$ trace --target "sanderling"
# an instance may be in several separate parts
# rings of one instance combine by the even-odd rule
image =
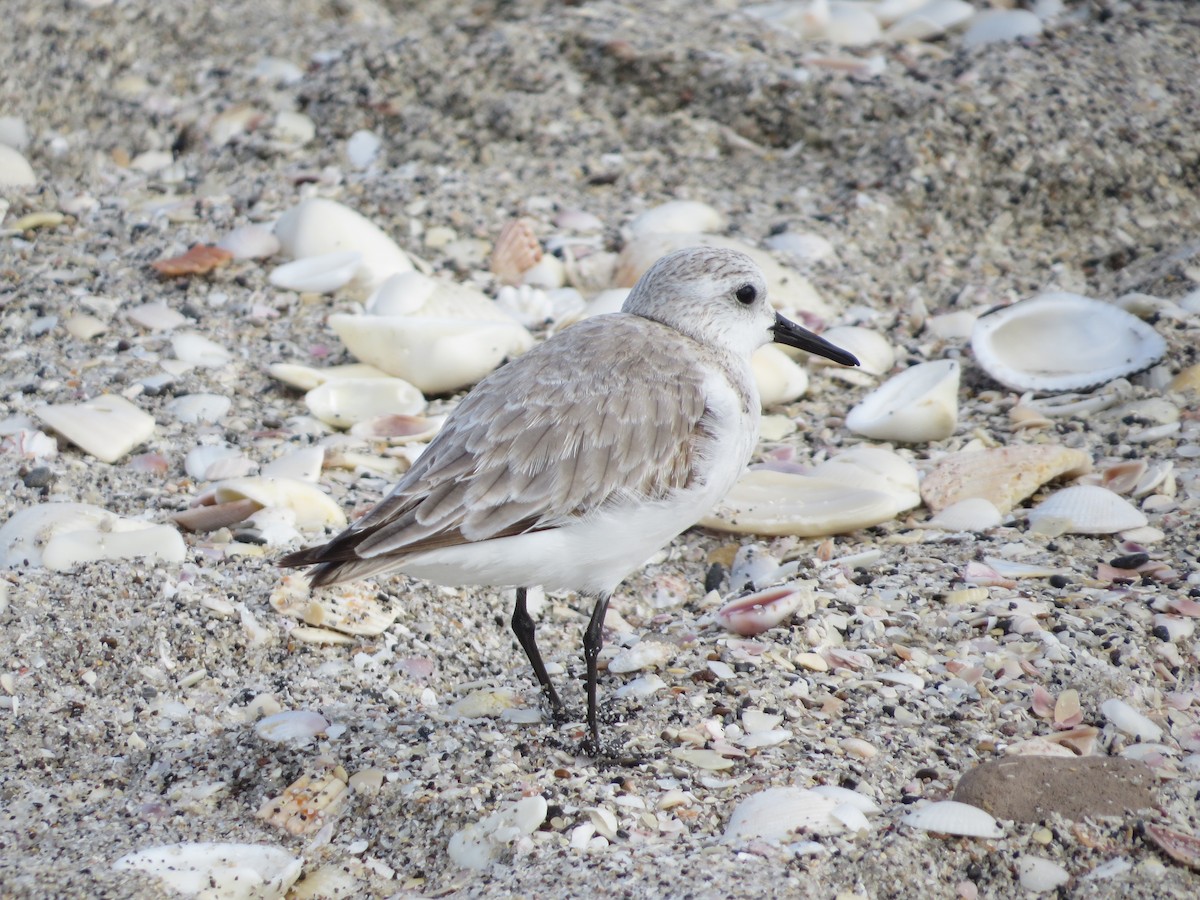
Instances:
[[[762,273],[748,256],[729,250],[698,246],[669,254],[654,264],[633,288],[621,312],[583,320],[487,376],[460,402],[432,442],[388,496],[331,542],[283,556],[280,566],[311,566],[314,588],[394,570],[443,585],[509,586],[518,589],[511,625],[557,717],[565,710],[541,659],[526,602],[526,589],[571,590],[595,598],[583,639],[590,748],[598,753],[597,662],[609,597],[623,579],[720,501],[744,470],[756,442],[760,403],[749,360],[754,350],[772,340],[856,366],[855,357],[777,314],[769,303]]]

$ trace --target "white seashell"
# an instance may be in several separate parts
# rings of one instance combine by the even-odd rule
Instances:
[[[368,288],[374,288],[390,276],[413,269],[412,261],[389,236],[362,215],[339,203],[327,199],[315,198],[304,201],[283,214],[276,223],[275,231],[284,251],[294,258],[299,259],[342,251],[357,251],[362,256],[356,277]]]
[[[1008,41],[1037,36],[1042,32],[1042,21],[1036,14],[1027,10],[1015,9],[995,9],[979,12],[969,21],[965,32],[962,37],[962,46],[969,48],[977,47],[992,43]]]
[[[1120,699],[1113,698],[1102,703],[1100,709],[1107,719],[1120,731],[1143,742],[1156,742],[1162,739],[1163,729],[1147,717]]]
[[[840,804],[839,800],[822,796],[812,791],[796,787],[778,787],[764,790],[740,801],[731,814],[722,839],[729,843],[739,843],[757,839],[772,843],[779,843],[802,834],[831,834],[843,830],[843,825],[831,814]]]
[[[639,699],[647,697],[666,687],[666,683],[659,675],[652,673],[647,673],[623,685],[615,691],[615,697],[620,698],[635,698]]]
[[[1019,883],[1024,890],[1036,893],[1043,893],[1054,890],[1070,881],[1070,873],[1059,864],[1047,859],[1023,854],[1016,864]]]
[[[300,390],[308,391],[329,381],[341,378],[355,379],[376,378],[391,378],[387,373],[373,366],[360,363],[333,366],[320,369],[299,364],[289,363],[277,363],[268,367],[266,372],[274,378]]]
[[[254,471],[258,465],[231,447],[211,445],[195,447],[185,458],[185,470],[189,476],[198,481],[213,481],[245,476]]]
[[[548,804],[542,796],[534,795],[517,801],[503,803],[495,813],[454,833],[449,840],[447,851],[452,861],[460,867],[477,870],[487,868],[501,853],[504,849],[522,837],[533,834],[544,822],[548,811]]]
[[[0,144],[19,150],[23,149],[28,145],[29,139],[28,127],[23,119],[15,116],[0,116]]]
[[[155,302],[141,305],[130,309],[126,312],[126,316],[129,320],[142,327],[152,331],[164,331],[172,329],[186,323],[188,319],[162,302]]]
[[[339,585],[313,593],[304,577],[285,575],[272,592],[269,601],[272,607],[279,613],[299,619],[311,626],[332,629],[346,634],[372,636],[381,634],[389,628],[402,610],[399,604],[383,604],[377,598],[378,588],[373,585],[361,583]]]
[[[615,277],[617,286],[632,287],[644,272],[661,257],[675,250],[696,246],[713,246],[736,250],[750,256],[763,272],[772,306],[785,313],[803,311],[826,319],[833,312],[807,279],[781,265],[770,253],[733,238],[695,232],[674,234],[650,233],[639,235],[626,244],[619,256]]]
[[[306,482],[316,482],[322,470],[326,452],[324,447],[315,446],[298,449],[285,454],[262,467],[261,474],[270,477],[283,477],[296,479]]]
[[[42,551],[42,561],[45,567],[53,571],[69,571],[81,564],[102,560],[152,559],[168,563],[182,562],[186,554],[186,547],[177,529],[171,526],[139,523],[144,526],[129,530],[110,531],[97,529],[62,532],[47,541]]]
[[[887,40],[925,40],[938,35],[972,18],[976,13],[976,8],[964,0],[931,0],[901,17],[891,25],[883,35]]]
[[[897,453],[878,447],[860,445],[844,451],[813,468],[812,476],[841,483],[851,487],[868,489],[891,495],[895,498],[895,514],[920,506],[919,474],[914,466]]]
[[[301,540],[303,536],[295,527],[296,517],[292,510],[278,507],[266,507],[256,511],[237,524],[237,530],[233,535],[239,541],[252,534],[257,541],[270,547],[280,547],[290,545]]]
[[[813,36],[822,38],[840,46],[859,46],[879,40],[881,33],[879,21],[873,13],[859,4],[842,2],[833,2],[828,5],[829,15],[828,20],[819,34]]]
[[[302,745],[325,733],[330,724],[328,720],[318,713],[307,710],[293,710],[280,712],[260,719],[254,726],[255,732],[261,739],[277,743],[291,743]]]
[[[714,618],[724,627],[733,632],[745,636],[758,635],[793,617],[797,612],[803,610],[806,615],[815,611],[815,596],[811,582],[795,582],[790,584],[766,589],[740,597],[726,603],[714,614]]]
[[[808,373],[779,348],[769,344],[758,348],[751,356],[751,366],[760,396],[760,402],[763,409],[794,401],[802,396],[808,388]]]
[[[862,400],[846,417],[845,425],[856,433],[878,440],[892,440],[910,443],[941,440],[951,435],[957,423],[957,394],[960,376],[960,366],[956,360],[941,360],[912,366],[892,378]]]
[[[873,8],[875,14],[882,24],[886,26],[891,24],[902,17],[918,9],[927,4],[930,0],[877,0]]]
[[[301,258],[274,268],[267,277],[271,284],[284,289],[312,293],[331,293],[350,283],[355,277],[361,265],[362,255],[356,251],[340,251]]]
[[[36,567],[44,565],[44,557],[58,539],[77,533],[119,534],[160,527],[141,520],[123,518],[96,506],[74,503],[46,503],[18,510],[0,528],[0,569],[25,565]],[[56,558],[62,558],[56,550]]]
[[[966,499],[979,498],[989,500],[1002,514],[1008,512],[1020,501],[1031,495],[1042,485],[1058,478],[1073,478],[1091,471],[1090,456],[1084,451],[1055,444],[1017,444],[1006,447],[956,453],[943,457],[920,484],[921,495],[927,506],[935,512]]]
[[[656,668],[666,664],[677,654],[678,648],[673,644],[662,641],[643,639],[631,647],[621,651],[609,661],[608,672],[622,674],[652,668]]]
[[[614,281],[617,262],[618,258],[617,254],[604,251],[591,252],[586,255],[576,255],[568,246],[564,251],[564,272],[567,284],[587,293],[597,292],[608,288]]]
[[[303,529],[317,529],[327,526],[342,527],[346,526],[346,518],[340,507],[315,485],[289,478],[254,476],[218,482],[213,488],[214,501],[219,504],[246,498],[265,507],[282,507],[295,511],[297,526]]]
[[[0,443],[0,453],[15,453],[18,457],[29,460],[42,461],[54,458],[58,453],[58,445],[55,439],[41,431],[30,428],[21,428],[5,433]]]
[[[895,349],[886,336],[877,331],[858,326],[836,326],[823,332],[822,337],[853,354],[858,358],[860,364],[858,370],[873,375],[881,375],[890,370],[895,363]],[[847,368],[820,357],[812,356],[811,365],[825,367]]]
[[[18,150],[5,144],[0,144],[0,187],[25,187],[34,186],[37,182],[36,176],[30,164]]]
[[[553,305],[547,292],[524,285],[515,286],[503,285],[497,293],[496,304],[526,328],[538,328],[555,319]]]
[[[943,341],[959,343],[969,340],[979,315],[978,311],[962,310],[956,312],[930,316],[925,323],[925,329],[933,335]]]
[[[781,566],[777,558],[766,551],[762,545],[748,544],[739,548],[734,557],[729,576],[730,584],[735,591],[741,591],[747,588],[755,589],[772,585],[787,574],[780,574]],[[796,570],[794,565],[790,571]]]
[[[44,406],[35,410],[35,415],[46,425],[89,454],[106,463],[113,463],[150,437],[155,431],[155,419],[121,396],[105,394],[80,404],[68,404]]]
[[[708,233],[723,230],[727,224],[724,215],[707,203],[695,201],[677,200],[664,203],[645,211],[634,218],[629,226],[630,234],[635,237],[652,234],[691,233],[697,232]]]
[[[185,395],[175,398],[166,404],[167,411],[184,424],[211,424],[221,419],[229,411],[232,402],[229,397],[206,393]]]
[[[744,475],[724,499],[698,524],[721,531],[765,535],[792,535],[811,537],[844,533],[888,521],[897,514],[897,500],[893,494],[874,490],[851,487],[839,481],[767,470],[753,470]]]
[[[769,714],[756,709],[748,709],[743,711],[741,719],[744,730],[748,734],[766,733],[775,729],[783,722],[783,715]]]
[[[1003,517],[1000,511],[990,500],[983,498],[969,498],[949,505],[940,511],[927,522],[928,527],[940,529],[949,532],[984,532],[1001,524]]]
[[[1147,525],[1148,521],[1145,515],[1128,501],[1111,491],[1095,485],[1077,485],[1056,492],[1029,512],[1028,517],[1033,532],[1053,537],[1063,534],[1110,534]]]
[[[313,140],[316,135],[316,123],[306,114],[290,110],[279,111],[271,127],[271,136],[277,141],[299,147]]]
[[[867,816],[879,814],[880,809],[870,798],[854,790],[834,785],[821,785],[810,789],[813,794],[836,801],[841,806],[851,806]]]
[[[511,322],[509,314],[483,293],[472,287],[413,271],[390,276],[368,299],[365,310],[372,315],[389,316],[397,315],[504,322]]]
[[[423,411],[426,404],[424,396],[416,387],[398,378],[368,378],[364,379],[337,379],[318,386],[305,395],[305,402],[312,414],[322,421],[338,428],[348,428],[362,421],[386,414],[414,415]]]
[[[233,359],[232,352],[195,332],[182,332],[171,336],[171,343],[176,357],[184,363],[205,368],[215,368],[223,366]]]
[[[443,415],[427,418],[420,416],[392,414],[387,414],[358,422],[349,429],[351,435],[368,439],[386,440],[394,444],[402,444],[429,441],[439,430],[446,419]]]
[[[921,830],[968,837],[995,838],[1002,837],[1004,833],[995,819],[987,812],[974,806],[953,800],[945,800],[930,803],[906,815],[901,819],[902,823]]]
[[[360,170],[366,169],[372,165],[378,158],[383,145],[382,139],[372,131],[366,130],[357,130],[346,141],[346,152],[347,158],[353,168]]]
[[[1087,389],[1149,368],[1164,356],[1167,344],[1154,328],[1114,305],[1067,292],[1053,292],[985,314],[978,319],[972,335],[972,349],[979,365],[995,380],[1012,389],[1053,393]]]
[[[494,718],[517,705],[518,697],[512,691],[482,689],[473,691],[453,704],[449,711],[456,716],[463,719]]]
[[[232,253],[235,259],[258,259],[270,257],[279,252],[281,248],[280,241],[271,230],[261,225],[246,225],[235,229],[217,241],[216,246]]]
[[[813,263],[831,257],[835,251],[831,242],[819,235],[811,233],[783,232],[767,237],[763,242],[769,249],[785,254],[800,263]]]
[[[555,290],[563,287],[566,282],[566,273],[563,261],[554,255],[544,254],[538,263],[524,271],[520,282],[524,285],[545,290]]]
[[[426,394],[447,393],[473,384],[491,372],[506,358],[526,352],[533,344],[532,335],[515,321],[496,322],[441,318],[336,314],[329,317],[329,324],[355,357],[409,382]]]
[[[226,900],[282,900],[301,872],[304,861],[277,847],[259,844],[201,842],[166,845],[149,848],[122,856],[112,866],[117,871],[138,870],[158,878],[169,888],[186,896]]]

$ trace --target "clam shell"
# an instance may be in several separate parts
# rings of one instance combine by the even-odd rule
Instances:
[[[183,562],[186,554],[186,547],[177,529],[167,525],[155,525],[148,523],[137,523],[143,526],[128,530],[110,530],[92,529],[60,533],[46,543],[42,551],[42,561],[46,568],[55,571],[69,571],[81,564],[103,560],[151,559],[169,563]]]
[[[303,529],[315,529],[327,526],[343,527],[347,524],[345,515],[337,504],[317,486],[296,479],[279,477],[254,476],[227,480],[213,486],[213,498],[218,505],[240,500],[253,501],[263,507],[284,507],[296,513],[296,525]]]
[[[913,366],[896,375],[866,397],[846,416],[845,425],[856,433],[878,440],[890,440],[911,443],[941,440],[951,435],[957,423],[957,394],[960,377],[960,366],[956,360],[941,360]]]
[[[325,733],[330,724],[328,720],[318,713],[308,710],[288,710],[264,717],[255,724],[254,730],[261,739],[277,743],[287,743],[301,745],[309,743],[316,737]]]
[[[851,487],[869,489],[892,495],[895,501],[897,513],[920,506],[919,474],[913,465],[897,453],[878,447],[861,445],[844,451],[815,467],[812,474],[816,477],[839,482]]]
[[[777,262],[771,254],[736,239],[716,235],[694,232],[690,233],[649,233],[636,236],[624,247],[619,256],[615,278],[618,287],[632,287],[646,270],[661,257],[671,252],[688,247],[705,246],[723,247],[741,252],[751,257],[764,273],[771,304],[782,311],[804,311],[827,319],[833,311],[807,279]]]
[[[331,380],[342,378],[354,379],[377,378],[390,378],[387,373],[373,366],[360,363],[349,364],[320,368],[316,368],[294,363],[277,363],[268,367],[267,372],[272,377],[288,385],[305,391],[309,391]]]
[[[231,900],[274,900],[283,898],[301,873],[303,860],[277,847],[259,844],[201,842],[156,846],[125,855],[113,864],[113,870],[138,870],[158,878],[171,889],[184,895]]]
[[[373,315],[399,315],[486,321],[511,322],[511,317],[485,294],[469,286],[411,271],[394,275],[383,282],[367,300],[366,311]]]
[[[529,219],[519,218],[508,221],[502,228],[498,236],[490,258],[490,269],[502,283],[510,285],[520,284],[525,273],[539,263],[543,257],[543,252],[533,227],[533,223]]]
[[[1149,522],[1143,513],[1116,493],[1095,485],[1078,485],[1056,492],[1028,513],[1032,531],[1053,537],[1065,533],[1082,534],[1109,534],[1144,526]]]
[[[873,375],[881,375],[890,370],[895,363],[895,348],[886,336],[877,331],[858,326],[837,326],[823,331],[822,337],[839,347],[855,355],[859,362],[858,370]],[[847,370],[845,367],[819,356],[812,356],[810,365],[831,368],[836,372]]]
[[[520,838],[534,833],[544,822],[549,810],[547,802],[541,795],[534,795],[517,801],[501,804],[497,811],[469,825],[451,835],[447,848],[450,859],[458,866],[474,870],[485,869],[509,846]]]
[[[233,447],[216,445],[202,445],[194,448],[185,456],[184,467],[189,477],[197,481],[205,481],[239,477],[249,474],[256,467],[255,463],[244,456]]]
[[[356,277],[373,289],[391,275],[411,270],[413,266],[411,260],[397,244],[377,226],[355,211],[332,200],[314,198],[302,202],[284,213],[275,224],[275,233],[284,251],[293,258],[300,259],[343,251],[355,251],[362,255]]]
[[[727,630],[745,636],[758,635],[789,619],[803,608],[810,614],[815,608],[813,583],[797,582],[752,593],[727,602],[713,616]]]
[[[1045,893],[1066,884],[1070,879],[1070,873],[1061,865],[1051,860],[1030,855],[1023,855],[1016,863],[1019,884],[1024,890],[1035,893]],[[1025,12],[1007,10],[997,12]],[[1032,16],[1032,12],[1026,14]]]
[[[302,258],[274,267],[267,278],[272,285],[284,289],[310,293],[331,293],[350,283],[358,272],[363,257],[358,251],[338,251]]]
[[[218,368],[227,364],[233,359],[233,354],[225,348],[196,332],[180,332],[171,337],[172,348],[177,359],[190,365],[205,368]]]
[[[1118,730],[1142,741],[1157,742],[1163,737],[1163,730],[1160,726],[1122,700],[1114,698],[1102,703],[1100,709],[1105,716]]]
[[[888,521],[897,514],[897,499],[892,493],[850,486],[840,481],[768,470],[753,470],[744,475],[725,498],[699,524],[720,531],[765,535],[791,535],[811,537],[844,533]]]
[[[322,445],[297,449],[284,454],[264,466],[260,474],[267,476],[279,476],[296,479],[306,482],[316,482],[323,468],[326,452]]]
[[[906,815],[901,819],[902,823],[921,830],[968,837],[995,838],[1002,837],[1004,833],[994,817],[982,809],[957,801],[945,800],[928,804]]]
[[[1068,292],[1052,292],[985,314],[976,321],[971,344],[977,363],[995,380],[1012,389],[1053,393],[1088,389],[1149,368],[1165,356],[1166,342],[1149,324],[1111,304]]]
[[[261,225],[245,225],[237,228],[227,234],[218,241],[216,246],[232,253],[235,259],[250,259],[267,258],[279,252],[282,244],[271,230]]]
[[[387,414],[415,415],[423,411],[426,404],[424,396],[416,387],[398,378],[367,378],[363,379],[337,379],[318,386],[305,395],[305,402],[312,414],[322,421],[337,428],[349,428],[360,422]]]
[[[650,234],[691,233],[699,232],[709,233],[721,230],[726,227],[726,219],[720,212],[709,204],[697,201],[676,200],[664,203],[645,211],[634,218],[629,226],[630,234],[635,237]]]
[[[76,533],[99,534],[116,534],[153,528],[153,523],[120,517],[100,507],[76,503],[45,503],[18,510],[0,528],[0,569],[25,565],[36,567],[44,565],[44,555],[58,539]]]
[[[69,404],[42,406],[34,414],[46,425],[86,452],[106,463],[113,463],[150,437],[155,431],[155,419],[121,396],[105,394],[80,404]]]
[[[780,349],[772,345],[764,345],[756,350],[751,357],[752,370],[759,392],[761,405],[763,409],[793,401],[802,396],[808,387],[808,376],[805,370]]]
[[[946,506],[929,520],[927,525],[932,528],[936,528],[949,532],[983,532],[1001,524],[1003,517],[999,509],[989,500],[982,498],[968,498]]]
[[[224,417],[231,407],[231,398],[214,394],[205,393],[184,395],[171,400],[166,406],[166,410],[179,421],[186,424],[211,424]]]
[[[1053,444],[1032,444],[957,453],[943,457],[920,484],[921,497],[930,509],[937,512],[965,500],[978,498],[990,501],[1001,514],[1009,512],[1019,502],[1032,494],[1042,485],[1058,478],[1073,478],[1091,471],[1091,461],[1087,452]]]
[[[794,787],[775,787],[759,792],[740,801],[731,814],[722,839],[729,843],[739,843],[757,839],[773,843],[779,843],[802,834],[830,834],[842,831],[844,826],[832,813],[842,803],[838,799],[822,796],[810,790]]]
[[[426,394],[448,393],[474,384],[496,368],[505,358],[525,352],[533,346],[533,336],[516,322],[494,322],[439,318],[335,314],[329,318],[329,324],[355,357],[409,382]]]
[[[350,433],[354,436],[369,439],[387,440],[399,444],[426,441],[432,438],[440,429],[446,417],[438,416],[428,418],[412,415],[386,414],[359,422],[350,428]]]

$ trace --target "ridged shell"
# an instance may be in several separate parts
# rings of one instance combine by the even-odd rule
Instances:
[[[285,789],[279,797],[265,799],[255,816],[293,835],[306,835],[315,833],[338,816],[350,797],[346,772],[340,766],[317,774],[304,774]]]
[[[972,348],[977,362],[993,379],[1014,390],[1052,392],[1083,390],[1150,368],[1164,356],[1167,344],[1154,328],[1114,305],[1067,292],[1052,292],[988,313],[977,320],[972,336]]]
[[[956,427],[958,407],[957,394],[960,377],[960,366],[956,360],[941,360],[913,366],[896,375],[866,397],[850,411],[844,422],[851,431],[873,439],[914,443],[940,440],[950,436]]]
[[[1146,516],[1122,497],[1104,488],[1093,485],[1078,485],[1056,492],[1028,513],[1031,529],[1035,532],[1050,536],[1065,534],[1109,534],[1141,527],[1148,523]]]
[[[539,263],[544,255],[531,221],[519,218],[508,221],[502,228],[495,243],[490,260],[490,268],[502,283],[512,285],[520,284],[525,273]]]
[[[395,620],[401,609],[399,603],[385,604],[378,600],[378,589],[372,584],[357,582],[312,592],[303,576],[284,576],[272,592],[269,603],[277,612],[301,620],[311,626],[326,628],[353,635],[376,636],[387,630]]]

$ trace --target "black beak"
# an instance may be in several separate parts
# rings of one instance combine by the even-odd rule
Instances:
[[[859,366],[859,361],[855,356],[796,324],[776,313],[775,323],[771,330],[775,342],[806,351],[847,366]]]

